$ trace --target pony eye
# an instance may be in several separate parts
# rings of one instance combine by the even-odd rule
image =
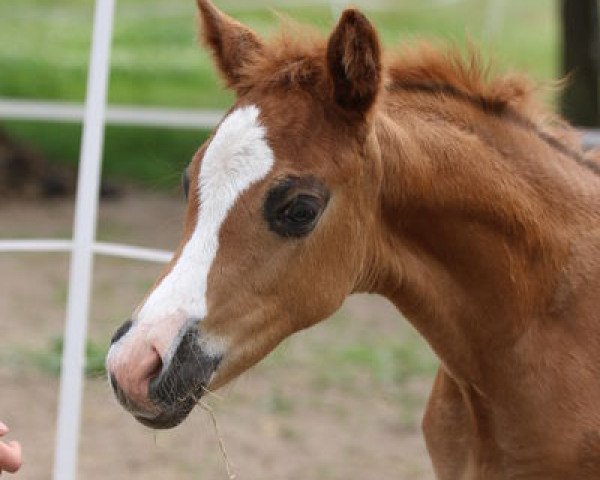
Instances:
[[[189,194],[189,190],[190,184],[189,177],[186,169],[182,174],[181,183],[183,192],[186,199],[187,201]]]
[[[263,206],[263,215],[269,226],[270,230],[282,237],[287,238],[293,237],[298,238],[306,236],[314,229],[327,205],[329,200],[330,194],[323,182],[311,176],[305,177],[290,176],[280,181],[269,190]]]
[[[325,205],[320,198],[309,195],[303,194],[296,197],[285,205],[278,213],[275,218],[275,222],[272,225],[277,233],[285,237],[301,237],[306,235],[312,231]]]
[[[298,226],[310,224],[316,219],[320,209],[316,199],[305,195],[301,195],[288,204],[284,210],[282,216],[283,221]]]

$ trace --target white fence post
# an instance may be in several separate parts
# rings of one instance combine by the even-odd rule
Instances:
[[[96,0],[90,60],[88,71],[85,112],[80,157],[73,235],[73,245],[70,266],[69,288],[61,373],[54,470],[54,480],[76,480],[77,465],[87,325],[93,261],[93,244],[95,236],[101,165],[110,52],[115,0]]]
[[[330,0],[330,6],[332,18],[336,21],[338,20],[344,8],[348,6],[349,0]]]
[[[488,0],[487,2],[484,25],[482,35],[485,40],[493,40],[501,33],[506,13],[506,0]]]

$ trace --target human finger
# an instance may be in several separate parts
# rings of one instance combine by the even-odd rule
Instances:
[[[0,442],[0,471],[6,471],[10,473],[14,473],[19,470],[22,464],[22,453],[20,443],[16,441],[12,441],[7,444]]]

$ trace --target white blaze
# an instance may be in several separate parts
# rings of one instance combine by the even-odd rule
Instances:
[[[242,193],[254,183],[266,177],[274,163],[273,153],[265,138],[266,130],[259,122],[259,109],[255,106],[248,106],[236,110],[226,117],[216,132],[204,155],[199,174],[199,203],[197,223],[194,231],[173,268],[149,297],[137,314],[138,326],[144,326],[152,330],[152,324],[179,317],[202,319],[207,315],[206,293],[208,276],[218,250],[220,229],[230,210]]]

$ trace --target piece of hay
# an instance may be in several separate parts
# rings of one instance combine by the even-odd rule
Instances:
[[[213,409],[208,405],[201,400],[198,400],[197,403],[202,409],[208,413],[212,421],[216,437],[217,437],[220,450],[223,457],[224,462],[227,474],[229,480],[235,480],[237,477],[232,468],[217,421],[216,416]],[[215,393],[209,392],[218,398],[220,398]]]

